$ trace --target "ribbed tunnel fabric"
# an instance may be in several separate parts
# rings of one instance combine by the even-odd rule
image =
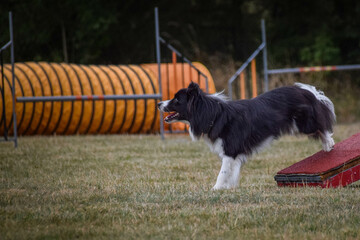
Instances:
[[[19,135],[43,135],[58,134],[62,135],[81,134],[136,133],[153,133],[159,131],[159,113],[156,107],[158,100],[153,99],[139,100],[75,101],[71,102],[32,102],[26,103],[20,102],[16,103],[16,110]],[[78,95],[108,95],[155,94],[159,93],[159,89],[157,77],[157,64],[127,65],[83,65],[59,63],[35,62],[15,63],[15,91],[16,97],[23,96],[55,96]],[[163,63],[161,68],[163,96],[164,100],[171,98],[178,89],[186,86],[191,80],[199,83],[201,87],[205,90],[205,81],[196,70],[191,70],[188,65],[177,64],[177,83],[173,80],[173,66]],[[9,134],[13,134],[12,101],[11,90],[12,92],[11,65],[5,63],[4,70],[5,84],[0,86],[4,91],[4,95],[6,111],[6,125],[9,130]],[[197,68],[209,77],[209,92],[215,92],[214,83],[208,70],[201,63],[193,63]],[[4,118],[0,115],[0,135],[4,135]],[[171,129],[184,129],[183,125],[174,124]],[[2,101],[0,107],[0,112],[4,111]]]

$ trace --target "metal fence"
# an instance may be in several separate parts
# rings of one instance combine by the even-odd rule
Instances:
[[[1,66],[1,77],[2,85],[1,92],[3,105],[3,109],[2,113],[3,115],[2,119],[4,124],[4,139],[0,139],[0,141],[13,141],[16,148],[18,144],[17,133],[17,126],[15,106],[15,85],[14,64],[15,61],[14,56],[14,50],[13,31],[13,27],[12,12],[9,12],[9,32],[10,38],[9,42],[4,45],[0,50]],[[8,134],[8,130],[6,124],[6,113],[5,94],[5,90],[3,66],[3,51],[7,49],[10,48],[10,58],[11,66],[12,80],[11,78],[12,84],[11,92],[12,96],[12,107],[13,117],[12,115],[13,121],[13,137],[9,137]]]
[[[275,69],[269,70],[268,69],[267,74],[275,74],[294,73],[314,72],[329,71],[335,71],[352,70],[356,70],[360,69],[360,64],[353,64],[351,65],[343,65],[325,66],[321,66],[305,67],[291,68]]]
[[[3,112],[2,110],[5,131],[4,138],[0,141],[14,141],[16,148],[17,144],[17,130],[16,111],[15,107],[16,103],[39,102],[63,102],[68,101],[72,102],[77,101],[98,101],[131,100],[143,100],[150,99],[159,100],[163,99],[163,95],[161,73],[162,62],[161,61],[161,45],[164,45],[168,51],[172,52],[172,62],[167,64],[175,64],[178,58],[184,69],[185,63],[198,73],[196,81],[200,84],[200,81],[205,81],[206,89],[207,93],[209,89],[208,77],[202,72],[187,58],[174,47],[164,39],[160,35],[158,11],[158,8],[155,8],[155,32],[156,54],[156,60],[158,67],[158,76],[159,92],[155,94],[108,95],[71,95],[49,96],[39,96],[15,97],[14,53],[13,31],[12,16],[11,11],[9,14],[10,41],[3,46],[0,50],[1,56],[3,51],[10,47],[11,52],[12,78],[12,87],[11,87],[13,103],[13,114],[12,118],[14,130],[14,135],[11,139],[7,133],[6,118],[5,114],[6,106],[4,99],[5,94],[4,87],[4,73],[1,74],[2,80],[2,85],[1,92],[3,100]],[[160,134],[162,139],[164,139],[164,133],[163,114],[160,112]],[[183,78],[180,85],[179,83],[179,87],[185,87],[184,80]],[[1,58],[1,69],[3,72],[2,58]],[[177,131],[172,131],[170,127],[170,133],[174,133]],[[171,62],[164,58],[164,62]],[[170,79],[167,79],[167,83],[169,84]],[[182,132],[186,131],[186,127]]]
[[[232,84],[240,74],[240,82],[242,83],[244,77],[241,75],[246,68],[257,56],[263,50],[263,66],[264,88],[265,92],[269,90],[269,82],[268,77],[272,74],[297,73],[313,72],[328,71],[333,71],[356,70],[360,70],[360,64],[343,65],[323,66],[300,67],[296,68],[268,69],[267,54],[266,33],[265,26],[265,22],[262,18],[261,22],[261,26],[262,42],[259,46],[251,55],[245,62],[235,73],[228,81],[228,94],[231,99],[233,94]],[[241,88],[244,88],[244,84],[242,84],[240,84]],[[242,93],[245,89],[241,89]],[[243,92],[241,95],[244,96]],[[256,84],[256,78],[255,81]]]
[[[158,70],[159,82],[163,82],[162,81],[161,67],[165,67],[166,74],[165,76],[168,87],[170,79],[169,74],[169,65],[173,65],[173,71],[177,71],[176,70],[176,64],[181,64],[181,69],[182,73],[181,75],[181,79],[177,79],[177,75],[176,72],[172,75],[176,78],[173,80],[177,89],[183,88],[187,87],[185,83],[185,78],[184,69],[186,64],[193,70],[197,72],[197,78],[191,80],[199,84],[204,80],[206,92],[209,92],[209,82],[208,76],[202,72],[187,58],[179,51],[167,41],[163,38],[160,35],[159,20],[158,9],[156,6],[155,11],[155,16],[156,32],[155,30],[156,38],[156,57],[158,65]],[[173,131],[170,123],[169,131],[166,133],[182,133],[187,131],[185,124],[184,126],[184,131]],[[162,96],[166,95],[168,98],[172,98],[170,92],[162,93]],[[161,48],[162,45],[165,46],[165,50]],[[163,118],[162,112],[160,118]],[[162,63],[166,63],[165,65],[160,64]],[[169,91],[169,87],[167,89]]]
[[[263,51],[263,59],[264,77],[264,81],[265,91],[268,91],[268,76],[267,71],[268,73],[267,64],[267,54],[266,41],[265,22],[266,21],[262,20],[261,21],[262,42],[257,48],[235,73],[228,81],[228,94],[231,100],[233,94],[232,85],[239,75],[243,73],[243,72],[251,62],[253,66],[255,66],[255,62],[254,61],[258,54],[262,51]],[[253,97],[257,96],[256,95],[255,92],[257,92],[256,83],[256,78],[253,78]],[[254,76],[256,72],[256,69],[257,68],[253,67],[254,70],[252,71]]]

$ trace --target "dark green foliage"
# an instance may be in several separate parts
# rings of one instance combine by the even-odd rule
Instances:
[[[360,1],[321,0],[317,1],[305,0],[301,1],[259,0],[228,0],[224,1],[212,0],[157,1],[140,0],[136,1],[65,0],[61,1],[32,0],[24,1],[6,0],[1,3],[0,13],[1,45],[8,40],[8,31],[7,12],[12,9],[14,16],[14,21],[17,61],[37,60],[48,61],[64,61],[65,51],[68,56],[68,61],[87,64],[94,63],[131,63],[154,62],[155,56],[153,7],[159,5],[161,34],[192,59],[198,60],[219,53],[230,56],[236,61],[243,61],[257,46],[261,40],[260,31],[260,18],[266,19],[269,48],[269,58],[276,66],[321,64],[356,63],[360,62],[360,34],[358,30],[360,25]]]

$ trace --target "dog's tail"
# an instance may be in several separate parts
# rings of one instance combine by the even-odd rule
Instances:
[[[334,108],[334,104],[332,102],[322,91],[318,90],[313,86],[307,84],[299,83],[295,83],[295,86],[299,87],[312,93],[321,104],[323,106],[322,109],[324,109],[323,113],[324,115],[327,127],[325,127],[329,130],[332,130],[332,126],[336,121],[336,117]]]

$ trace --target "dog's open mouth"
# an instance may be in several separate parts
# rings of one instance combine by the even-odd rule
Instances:
[[[172,122],[173,121],[177,120],[180,114],[176,112],[172,112],[174,113],[171,113],[167,116],[165,117],[164,121],[168,123]]]

